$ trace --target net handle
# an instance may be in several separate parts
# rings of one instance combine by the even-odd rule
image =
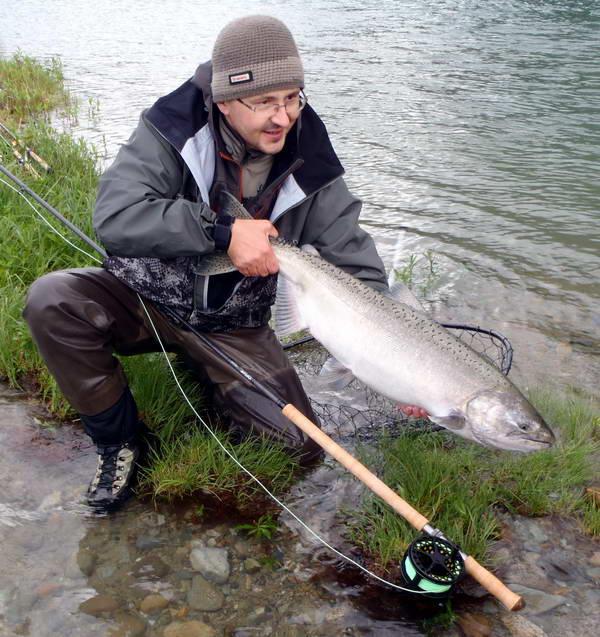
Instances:
[[[288,403],[282,410],[283,415],[298,427],[377,495],[379,496],[414,527],[421,532],[429,523],[427,519],[378,478],[353,456],[334,441],[296,408]],[[475,580],[495,597],[509,610],[517,610],[523,606],[523,598],[513,592],[496,577],[470,556],[464,556],[465,569]]]

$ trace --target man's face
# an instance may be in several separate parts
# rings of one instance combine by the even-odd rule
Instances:
[[[267,154],[276,154],[282,150],[288,133],[300,115],[300,111],[290,106],[287,110],[281,106],[276,109],[276,105],[297,103],[297,98],[300,92],[299,87],[285,90],[273,91],[246,98],[219,103],[217,105],[229,124],[244,140],[248,147],[255,149]]]

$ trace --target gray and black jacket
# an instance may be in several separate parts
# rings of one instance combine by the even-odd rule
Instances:
[[[95,231],[109,253],[103,267],[129,286],[160,306],[169,306],[202,331],[222,331],[267,325],[276,290],[276,275],[267,277],[244,277],[238,273],[205,277],[196,273],[200,260],[215,249],[212,235],[219,208],[220,190],[224,188],[239,197],[239,193],[225,177],[223,145],[215,120],[220,115],[210,96],[211,67],[208,63],[200,66],[193,77],[173,92],[161,98],[142,115],[138,126],[127,143],[121,147],[114,162],[101,177],[94,218]],[[344,171],[332,147],[324,125],[308,104],[287,138],[284,149],[276,155],[266,186],[251,204],[250,210],[258,218],[269,218],[282,237],[299,244],[312,244],[324,258],[379,290],[387,288],[384,268],[370,236],[358,226],[361,203],[348,190],[342,177]]]

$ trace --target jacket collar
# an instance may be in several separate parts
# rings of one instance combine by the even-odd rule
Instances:
[[[212,76],[212,65],[210,61],[199,66],[192,77],[171,93],[158,99],[152,107],[145,113],[145,117],[176,150],[180,153],[188,140],[193,137],[203,128],[208,126],[219,152],[224,150],[222,138],[218,130],[217,119],[219,111],[212,99],[210,84]],[[294,178],[301,190],[308,196],[342,175],[344,170],[332,146],[325,125],[308,103],[288,137],[283,150],[275,156],[273,177],[284,173],[295,160],[301,159],[305,162],[294,173]]]

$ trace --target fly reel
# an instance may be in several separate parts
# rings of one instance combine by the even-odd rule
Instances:
[[[408,587],[423,594],[428,597],[437,598],[446,597],[451,591],[454,585],[464,576],[465,570],[464,563],[458,547],[446,540],[438,537],[423,536],[413,541],[406,551],[401,566],[402,573]]]

